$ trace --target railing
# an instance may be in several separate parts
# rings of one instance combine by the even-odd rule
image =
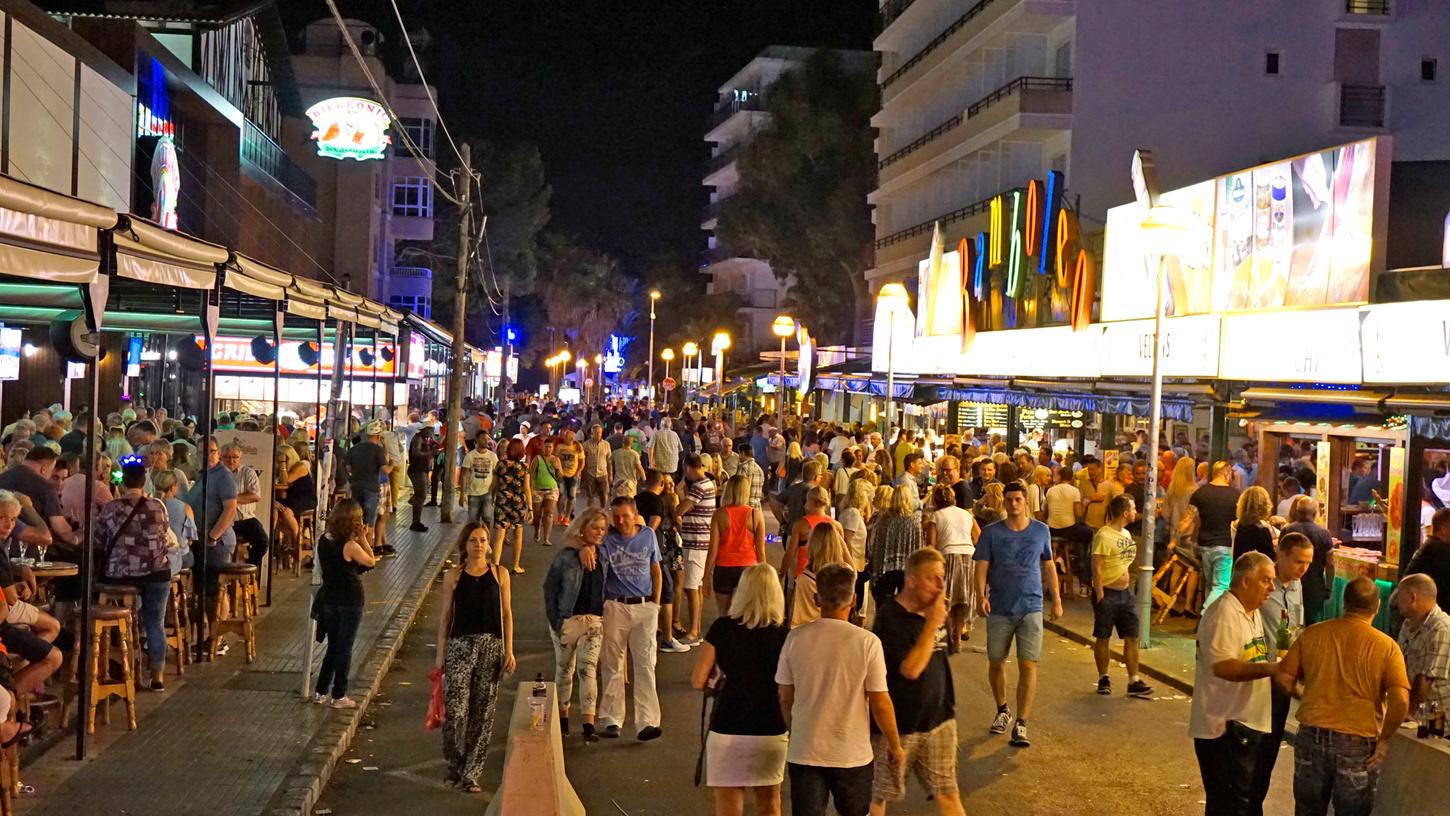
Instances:
[[[717,246],[717,247],[704,250],[700,255],[701,260],[700,265],[702,268],[718,262],[739,257],[745,257],[740,253],[724,246]]]
[[[764,98],[758,94],[753,94],[743,99],[733,99],[726,103],[717,107],[710,117],[708,128],[713,129],[737,113],[744,111],[766,111]]]
[[[991,201],[999,196],[1009,195],[1017,188],[1013,188],[966,206],[883,237],[875,241],[875,249],[879,250],[930,231],[936,223],[948,223],[988,211]]]
[[[390,275],[395,278],[424,278],[431,279],[432,275],[431,269],[425,267],[395,266],[390,269]]]
[[[708,221],[719,217],[723,200],[718,200],[713,202],[708,203],[702,211],[702,221]]]
[[[878,169],[884,169],[895,162],[962,124],[964,118],[961,113],[953,116],[943,123],[917,139],[887,156],[878,163]]]
[[[1386,98],[1384,86],[1352,85],[1346,84],[1341,86],[1339,125],[1349,127],[1383,128],[1385,123],[1385,104]]]
[[[302,167],[292,161],[285,151],[249,120],[244,120],[241,147],[242,160],[258,169],[279,183],[310,208],[315,209],[317,200],[317,183]]]
[[[884,30],[908,8],[916,1],[914,0],[891,0],[880,9],[879,16],[880,29]]]
[[[967,110],[968,118],[973,117],[1000,101],[1023,91],[1072,91],[1072,79],[1055,77],[1019,77],[994,91],[972,105]]]
[[[954,34],[993,3],[995,0],[979,0],[960,17],[945,29],[912,57],[900,66],[880,84],[883,91],[923,61],[930,53],[943,44]]]
[[[708,176],[727,166],[738,158],[743,148],[743,143],[738,143],[709,158],[706,164],[706,175]]]
[[[1347,14],[1385,16],[1390,13],[1390,0],[1346,0],[1346,10]]]

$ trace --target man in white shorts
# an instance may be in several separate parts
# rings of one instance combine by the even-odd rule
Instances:
[[[684,589],[683,598],[689,605],[689,626],[685,642],[691,645],[699,643],[704,593],[702,587],[710,539],[711,521],[717,506],[717,490],[699,454],[690,454],[685,460],[685,480],[678,489],[679,497],[680,532],[685,553]]]

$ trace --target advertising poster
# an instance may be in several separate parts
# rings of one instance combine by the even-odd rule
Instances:
[[[1402,539],[1402,527],[1404,519],[1404,482],[1407,450],[1400,445],[1389,449],[1389,468],[1386,499],[1388,504],[1386,515],[1388,520],[1385,543],[1384,563],[1398,565],[1400,561],[1400,551]]]
[[[17,328],[0,328],[0,381],[11,381],[19,379],[19,368],[22,349],[22,330]]]
[[[221,445],[225,446],[234,442],[242,448],[242,467],[250,466],[258,473],[261,498],[255,506],[256,510],[255,516],[270,535],[271,513],[271,501],[274,488],[275,474],[275,463],[273,455],[273,437],[270,433],[249,431],[223,431],[216,434]]]
[[[1328,509],[1330,501],[1337,501],[1338,497],[1330,496],[1329,483],[1331,464],[1330,444],[1326,441],[1320,441],[1316,448],[1316,497],[1318,501],[1318,508],[1315,521],[1321,526],[1328,524]]]

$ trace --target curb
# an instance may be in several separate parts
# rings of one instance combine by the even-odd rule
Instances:
[[[1193,693],[1193,684],[1174,674],[1160,670],[1143,661],[1140,655],[1139,671],[1163,684],[1175,689],[1191,697]],[[1094,642],[1092,638],[1052,621],[1044,621],[1044,627],[1048,630],[1083,645],[1092,646]],[[1124,660],[1122,649],[1115,647],[1109,651],[1113,659]]]
[[[265,811],[272,816],[310,816],[338,763],[349,749],[352,741],[402,644],[403,640],[453,549],[440,540],[438,551],[422,569],[420,576],[425,579],[402,600],[391,621],[379,636],[372,653],[356,673],[357,685],[365,689],[359,700],[359,706],[351,711],[341,712],[311,739],[303,759],[290,771]]]

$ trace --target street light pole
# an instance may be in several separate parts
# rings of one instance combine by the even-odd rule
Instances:
[[[785,427],[784,417],[785,413],[786,389],[785,379],[786,375],[786,343],[790,335],[795,333],[796,323],[794,319],[787,315],[779,315],[772,324],[772,331],[780,340],[780,354],[779,377],[777,393],[778,424],[783,433]]]
[[[653,372],[654,350],[654,332],[656,316],[655,305],[662,295],[658,289],[653,289],[649,292],[650,304],[649,355],[648,366],[648,378],[646,392],[648,396],[650,405],[654,406],[654,387]]]
[[[697,358],[693,366],[696,389],[698,393],[699,381],[699,365],[698,361],[699,347],[692,341],[688,341],[682,347],[683,361],[681,367],[691,365],[691,358]],[[682,367],[682,378],[685,384],[685,402],[688,403],[691,397],[689,386],[690,378],[684,375]]]

